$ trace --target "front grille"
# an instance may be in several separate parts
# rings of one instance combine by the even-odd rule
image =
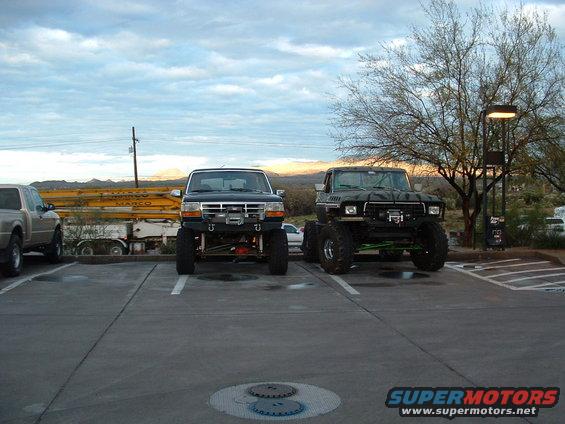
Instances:
[[[365,216],[375,220],[387,221],[387,211],[400,211],[405,219],[403,220],[408,220],[426,216],[425,204],[421,203],[397,203],[396,204],[388,203],[366,203],[365,208]]]
[[[228,214],[243,214],[245,218],[255,218],[264,219],[265,203],[202,203],[202,216],[211,218],[220,217],[224,217]]]

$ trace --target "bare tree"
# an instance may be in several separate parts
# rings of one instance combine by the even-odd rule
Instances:
[[[360,57],[362,70],[356,79],[340,78],[340,88],[345,94],[333,102],[335,138],[344,156],[367,159],[374,162],[402,161],[430,166],[449,183],[461,198],[467,245],[471,240],[473,229],[480,210],[482,194],[479,182],[482,176],[482,154],[481,111],[490,105],[500,103],[517,105],[519,112],[515,119],[507,122],[509,136],[508,169],[509,173],[521,171],[525,158],[534,159],[526,152],[540,152],[544,142],[557,143],[563,133],[559,120],[564,81],[563,66],[559,42],[545,15],[523,8],[495,12],[480,5],[463,14],[450,0],[433,0],[424,8],[430,25],[423,27],[414,27],[405,45],[384,45],[382,55],[367,54]],[[492,122],[489,126],[488,139],[490,148],[499,148],[500,124]],[[496,180],[489,183],[489,188],[501,178],[501,173]]]

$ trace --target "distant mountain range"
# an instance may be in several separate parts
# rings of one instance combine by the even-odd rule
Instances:
[[[367,164],[363,162],[350,162],[336,161],[332,162],[316,161],[292,161],[284,163],[257,167],[264,170],[270,177],[275,187],[291,186],[302,187],[311,187],[315,184],[323,181],[325,171],[331,167],[342,166],[357,166]],[[31,184],[39,189],[69,189],[92,188],[123,188],[134,187],[134,182],[130,180],[115,181],[110,179],[104,180],[93,179],[83,182],[59,180],[38,181]],[[186,184],[187,176],[182,170],[175,168],[161,170],[149,178],[140,179],[139,183],[140,187],[154,187],[158,186],[181,187]],[[437,176],[427,177],[421,176],[428,171],[425,167],[409,166],[403,163],[391,163],[387,166],[404,167],[412,176],[413,181],[418,182],[425,180],[429,182],[433,180],[436,185],[444,180]]]

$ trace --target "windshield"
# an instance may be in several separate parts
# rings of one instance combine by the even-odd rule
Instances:
[[[370,170],[368,171],[339,171],[335,172],[334,183],[334,190],[362,189],[366,190],[370,190],[378,188],[383,188],[403,190],[410,190],[408,178],[404,171],[377,171]]]
[[[238,191],[261,192],[271,193],[271,190],[266,176],[263,172],[247,171],[206,171],[193,173],[189,181],[188,192],[226,191]]]

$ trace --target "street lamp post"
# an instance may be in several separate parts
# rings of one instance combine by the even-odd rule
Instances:
[[[506,129],[504,124],[504,120],[511,119],[515,117],[517,113],[517,107],[512,105],[492,105],[481,112],[483,155],[483,184],[482,207],[483,233],[483,250],[487,250],[487,238],[488,216],[487,212],[488,204],[487,179],[487,157],[488,153],[487,138],[487,119],[496,119],[503,120],[502,141],[502,203],[501,210],[502,216],[505,216],[506,208],[506,174],[507,170],[506,165]],[[494,177],[495,173],[493,171],[493,185],[495,184]],[[493,208],[495,200],[493,198]]]

